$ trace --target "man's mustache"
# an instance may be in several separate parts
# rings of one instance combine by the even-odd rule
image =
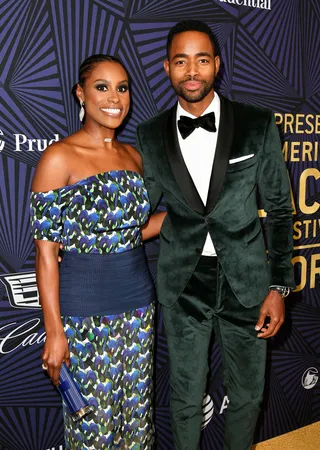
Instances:
[[[203,85],[205,82],[205,81],[200,79],[196,77],[191,76],[189,77],[188,77],[180,81],[179,84],[183,84],[183,83],[191,81],[201,82]]]

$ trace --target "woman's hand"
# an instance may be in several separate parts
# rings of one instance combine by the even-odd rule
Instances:
[[[69,367],[70,363],[70,354],[66,337],[63,331],[56,335],[47,336],[42,353],[43,366],[48,372],[50,378],[54,385],[59,385],[59,378],[62,362],[65,362]]]

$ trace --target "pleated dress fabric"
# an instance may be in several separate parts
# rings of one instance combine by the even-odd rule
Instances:
[[[152,448],[154,431],[152,418],[154,315],[155,291],[142,244],[140,228],[147,221],[150,208],[148,197],[141,175],[133,171],[116,170],[90,176],[74,184],[46,192],[32,192],[31,197],[31,225],[34,238],[63,243],[64,249],[63,259],[60,268],[60,304],[63,323],[71,354],[71,370],[82,392],[94,410],[83,419],[74,423],[64,406],[65,438],[66,449],[78,450],[119,449],[148,450]]]

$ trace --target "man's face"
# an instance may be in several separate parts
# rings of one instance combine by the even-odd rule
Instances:
[[[169,60],[164,61],[164,67],[166,72],[177,95],[187,103],[193,103],[200,102],[207,98],[211,101],[214,95],[213,88],[214,79],[219,70],[220,62],[219,57],[214,55],[214,50],[209,37],[205,33],[196,31],[185,31],[174,36],[169,54]]]

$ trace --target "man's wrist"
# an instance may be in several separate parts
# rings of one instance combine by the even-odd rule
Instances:
[[[272,285],[270,286],[269,287],[269,291],[275,291],[279,293],[282,298],[284,298],[288,296],[291,290],[290,288],[286,286]]]

